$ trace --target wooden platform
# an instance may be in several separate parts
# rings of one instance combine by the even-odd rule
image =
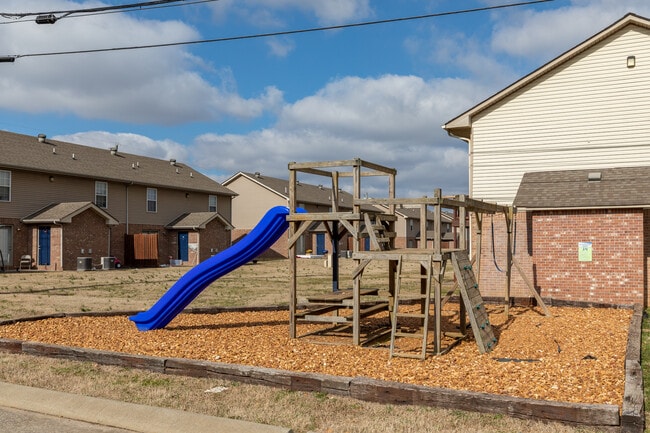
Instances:
[[[408,248],[403,249],[396,249],[384,251],[360,251],[352,254],[352,259],[363,260],[400,260],[400,258],[404,261],[424,261],[428,260],[437,261],[449,260],[452,253],[459,250],[453,249],[444,250],[439,254],[430,249]]]

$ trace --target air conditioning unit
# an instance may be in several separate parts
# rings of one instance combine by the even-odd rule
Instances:
[[[106,270],[107,269],[115,269],[115,257],[102,257],[101,260],[102,265],[102,269]]]
[[[77,271],[87,271],[92,270],[92,258],[90,257],[77,257]]]

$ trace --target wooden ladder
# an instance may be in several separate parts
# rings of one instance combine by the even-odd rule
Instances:
[[[420,295],[420,299],[424,301],[424,305],[420,313],[404,312],[400,312],[400,300],[402,269],[402,256],[400,256],[397,264],[396,277],[396,283],[392,316],[392,323],[390,347],[390,358],[395,357],[400,357],[420,359],[424,360],[426,357],[426,351],[428,334],[430,302],[432,271],[432,265],[431,261],[422,261],[421,264],[426,270],[426,274],[421,276],[426,282],[426,292]],[[421,340],[421,348],[420,353],[414,353],[413,351],[397,350],[395,343],[397,338],[409,338]],[[420,330],[412,331],[407,331],[401,328],[399,323],[401,319],[419,319],[420,323]]]
[[[387,229],[382,222],[380,216],[376,214],[374,223],[372,222],[368,213],[364,213],[364,221],[366,226],[366,230],[370,239],[371,249],[377,251],[385,251],[390,249],[390,243],[391,239],[388,235]]]
[[[497,342],[481,295],[478,286],[472,267],[470,260],[466,251],[457,251],[452,254],[453,266],[460,290],[462,299],[469,317],[474,336],[479,349],[480,353],[490,352]]]

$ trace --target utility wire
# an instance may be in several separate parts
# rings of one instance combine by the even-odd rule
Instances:
[[[129,9],[110,10],[95,12],[75,12],[73,15],[65,14],[57,18],[58,21],[64,18],[75,18],[110,14],[134,12],[135,11],[146,11],[156,9],[160,9],[177,7],[188,6],[205,3],[212,3],[220,0],[196,0],[192,1],[182,0],[174,0],[177,1],[183,1],[183,4],[164,4],[152,6],[140,6]],[[28,18],[24,19],[9,17],[4,14],[0,13],[0,16],[12,19],[9,21],[0,21],[0,25],[30,22],[34,22],[35,18]],[[48,15],[48,13],[43,15]],[[29,16],[34,16],[30,14]]]
[[[54,14],[69,14],[93,12],[99,12],[122,9],[127,9],[151,6],[172,3],[182,2],[186,0],[156,0],[154,1],[143,2],[121,5],[117,5],[82,9],[64,10],[59,10],[40,12],[9,13],[0,12],[0,16],[8,18],[16,17],[21,18],[32,16]]]
[[[49,52],[32,53],[6,56],[0,56],[0,61],[9,61],[5,59],[11,58],[15,59],[23,57],[36,57],[107,52],[178,46],[235,41],[308,33],[385,24],[426,19],[454,15],[464,14],[531,5],[556,1],[554,0],[533,0],[522,2],[451,11],[421,15],[378,20],[338,25],[291,30],[275,32],[207,39],[166,43],[105,48]]]

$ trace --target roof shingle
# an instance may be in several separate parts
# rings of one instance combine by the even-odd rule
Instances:
[[[643,207],[650,206],[650,166],[648,167],[628,167],[581,170],[553,171],[526,173],[523,177],[513,204],[517,207],[528,208],[547,209],[564,208]],[[600,173],[600,180],[588,180],[591,174]]]
[[[4,131],[0,131],[0,167],[6,168],[82,177],[100,180],[129,183],[225,195],[236,195],[233,191],[184,164],[137,155],[118,152],[114,154],[108,149],[103,149],[47,139],[42,142],[36,137]]]

